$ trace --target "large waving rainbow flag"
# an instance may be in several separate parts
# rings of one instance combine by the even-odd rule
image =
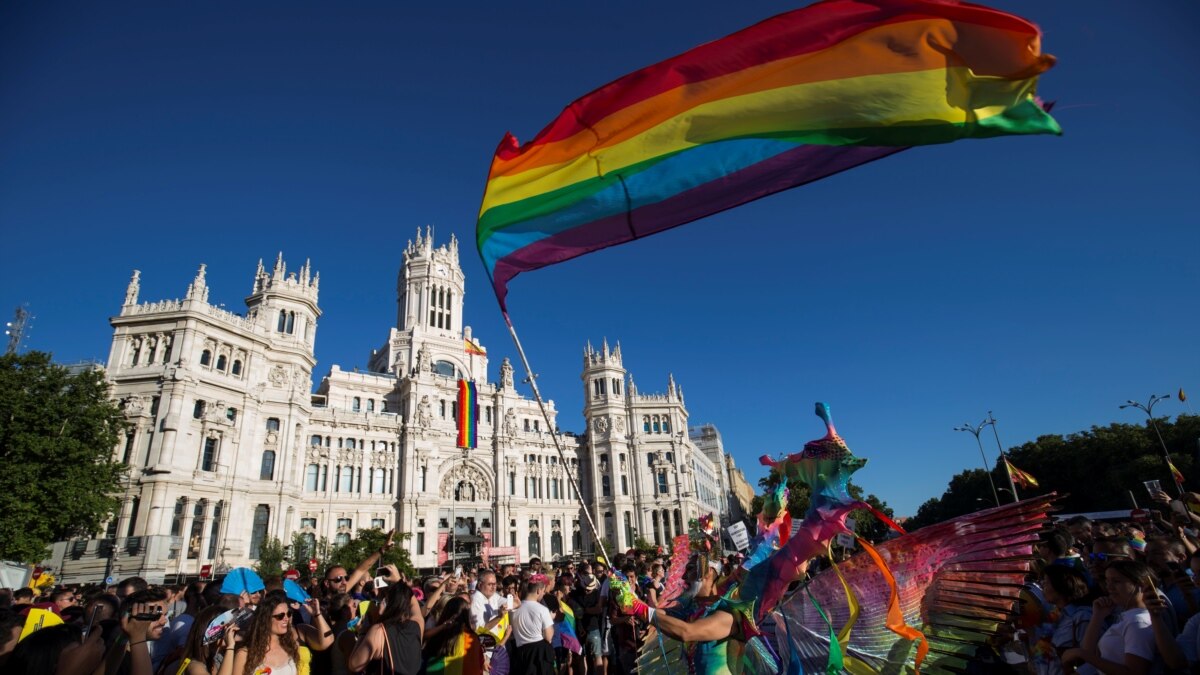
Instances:
[[[507,133],[495,153],[477,225],[477,244],[503,310],[509,281],[518,274],[639,238],[893,154],[908,146],[1016,134],[1062,133],[1035,97],[1037,76],[1054,65],[1053,57],[1040,53],[1040,30],[1025,19],[985,7],[946,0],[829,0],[777,16],[621,78],[574,101],[530,142],[523,145]]]
[[[427,660],[423,672],[429,675],[481,675],[484,671],[484,654],[477,636],[464,632],[457,638],[453,649],[449,655],[442,657],[433,657]]]
[[[559,635],[562,646],[575,654],[582,654],[583,650],[582,645],[578,637],[577,631],[576,618],[573,611],[568,602],[564,600],[559,602],[564,616],[562,623],[560,622],[561,629]]]

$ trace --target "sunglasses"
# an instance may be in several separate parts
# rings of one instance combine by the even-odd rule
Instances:
[[[287,618],[291,618],[294,613],[292,610],[288,610],[288,611],[275,614],[272,615],[272,618],[278,621],[281,621]]]
[[[347,580],[349,578],[347,574],[335,577],[327,578],[326,581],[336,583],[340,583]]]

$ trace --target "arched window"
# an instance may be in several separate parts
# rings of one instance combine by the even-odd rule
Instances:
[[[658,492],[666,494],[668,491],[667,473],[666,470],[660,470],[657,477],[658,479]]]
[[[350,534],[345,532],[337,534],[334,542],[336,546],[347,546],[350,542]]]
[[[227,357],[224,355],[218,355],[216,363],[216,369],[222,372],[226,370],[227,362]]]
[[[193,419],[200,419],[204,416],[206,409],[206,401],[198,399],[195,402],[193,412]]]
[[[322,436],[318,435],[312,435],[310,438],[310,446],[316,447],[320,447],[322,444]]]
[[[650,420],[649,416],[643,416],[643,429],[645,433],[650,433],[651,429],[650,424]]]
[[[196,504],[193,510],[193,518],[192,527],[187,544],[187,559],[198,559],[200,554],[201,539],[204,531],[205,519],[207,508],[207,500],[201,499]]]
[[[456,370],[455,365],[447,361],[437,361],[434,365],[433,369],[436,374],[452,378],[456,376]]]
[[[556,529],[552,529],[551,542],[551,556],[561,556],[563,553],[563,546],[562,535],[560,531]],[[559,521],[552,521],[556,524]]]
[[[318,480],[318,473],[319,469],[317,464],[313,463],[308,465],[306,468],[305,479],[305,491],[314,492],[317,490]]]
[[[359,412],[361,408],[361,397],[353,397],[352,402],[352,412]]]
[[[652,427],[654,433],[660,433],[660,423],[659,418],[656,414],[653,418]]]
[[[663,433],[671,433],[671,428],[669,418],[665,417],[664,416],[662,424],[662,429]]]
[[[277,325],[277,332],[282,333],[286,332],[287,318],[287,312],[283,310],[280,310]]]
[[[235,376],[240,376],[242,372],[242,364],[241,360],[234,360],[230,373]]]
[[[223,501],[218,501],[214,507],[213,518],[210,533],[210,537],[209,548],[207,554],[207,558],[212,560],[217,558],[218,548],[218,542],[220,531],[220,525],[224,509],[224,505]]]
[[[171,528],[171,536],[181,536],[182,532],[182,522],[186,509],[187,501],[187,497],[180,497],[177,501],[175,506]]]
[[[355,439],[350,438],[345,440],[346,449],[347,448],[352,450],[356,448],[356,443]]]
[[[353,471],[352,467],[346,466],[341,468],[341,492],[349,493],[353,491]]]
[[[200,365],[208,367],[211,363],[211,358],[212,356],[211,351],[206,349],[202,353],[200,359]]]
[[[273,480],[273,476],[275,461],[275,452],[272,450],[267,450],[263,452],[260,470],[260,480]]]
[[[203,449],[201,461],[201,470],[206,471],[213,471],[216,469],[217,455],[217,439],[209,437],[205,439]]]
[[[286,324],[286,333],[290,334],[294,334],[295,322],[295,313],[294,311],[288,312]]]
[[[267,418],[266,425],[266,430],[278,432],[280,428],[280,422],[278,418],[272,418]]]
[[[530,533],[528,541],[529,543],[529,552],[530,556],[541,556],[540,547],[540,534],[535,530]]]
[[[269,506],[260,504],[255,508],[253,517],[252,530],[250,539],[249,556],[252,560],[260,558],[261,547],[267,535],[270,516],[270,510]]]
[[[367,399],[367,412],[375,412],[375,403],[374,399]]]

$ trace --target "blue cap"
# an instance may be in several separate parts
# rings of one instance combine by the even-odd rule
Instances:
[[[230,571],[223,581],[220,593],[238,595],[244,592],[251,594],[265,590],[265,585],[260,576],[248,567],[239,567]]]
[[[310,600],[310,596],[296,581],[286,578],[283,582],[283,588],[289,600],[300,603],[304,603]]]

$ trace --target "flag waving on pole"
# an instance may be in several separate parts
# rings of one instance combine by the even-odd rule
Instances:
[[[457,447],[467,449],[473,449],[477,447],[477,390],[474,381],[459,380],[457,404],[458,410],[458,436]]]
[[[1038,487],[1038,482],[1034,476],[1018,468],[1005,458],[1005,462],[1012,478],[1017,483],[1023,488],[1034,488]]]
[[[772,17],[743,30],[629,74],[574,101],[531,141],[522,145],[512,134],[505,135],[494,155],[477,222],[477,245],[502,310],[506,312],[507,283],[519,274],[657,233],[890,155],[912,146],[1018,134],[1061,134],[1061,129],[1036,96],[1037,77],[1054,65],[1054,58],[1041,52],[1039,28],[1023,18],[982,6],[941,0],[828,0]]]
[[[1183,402],[1187,402],[1187,397],[1185,392],[1183,388],[1181,387],[1178,392],[1178,397],[1179,401]]]
[[[1183,475],[1173,463],[1171,459],[1168,456],[1167,461],[1169,469],[1173,479],[1182,489],[1185,479]]]

